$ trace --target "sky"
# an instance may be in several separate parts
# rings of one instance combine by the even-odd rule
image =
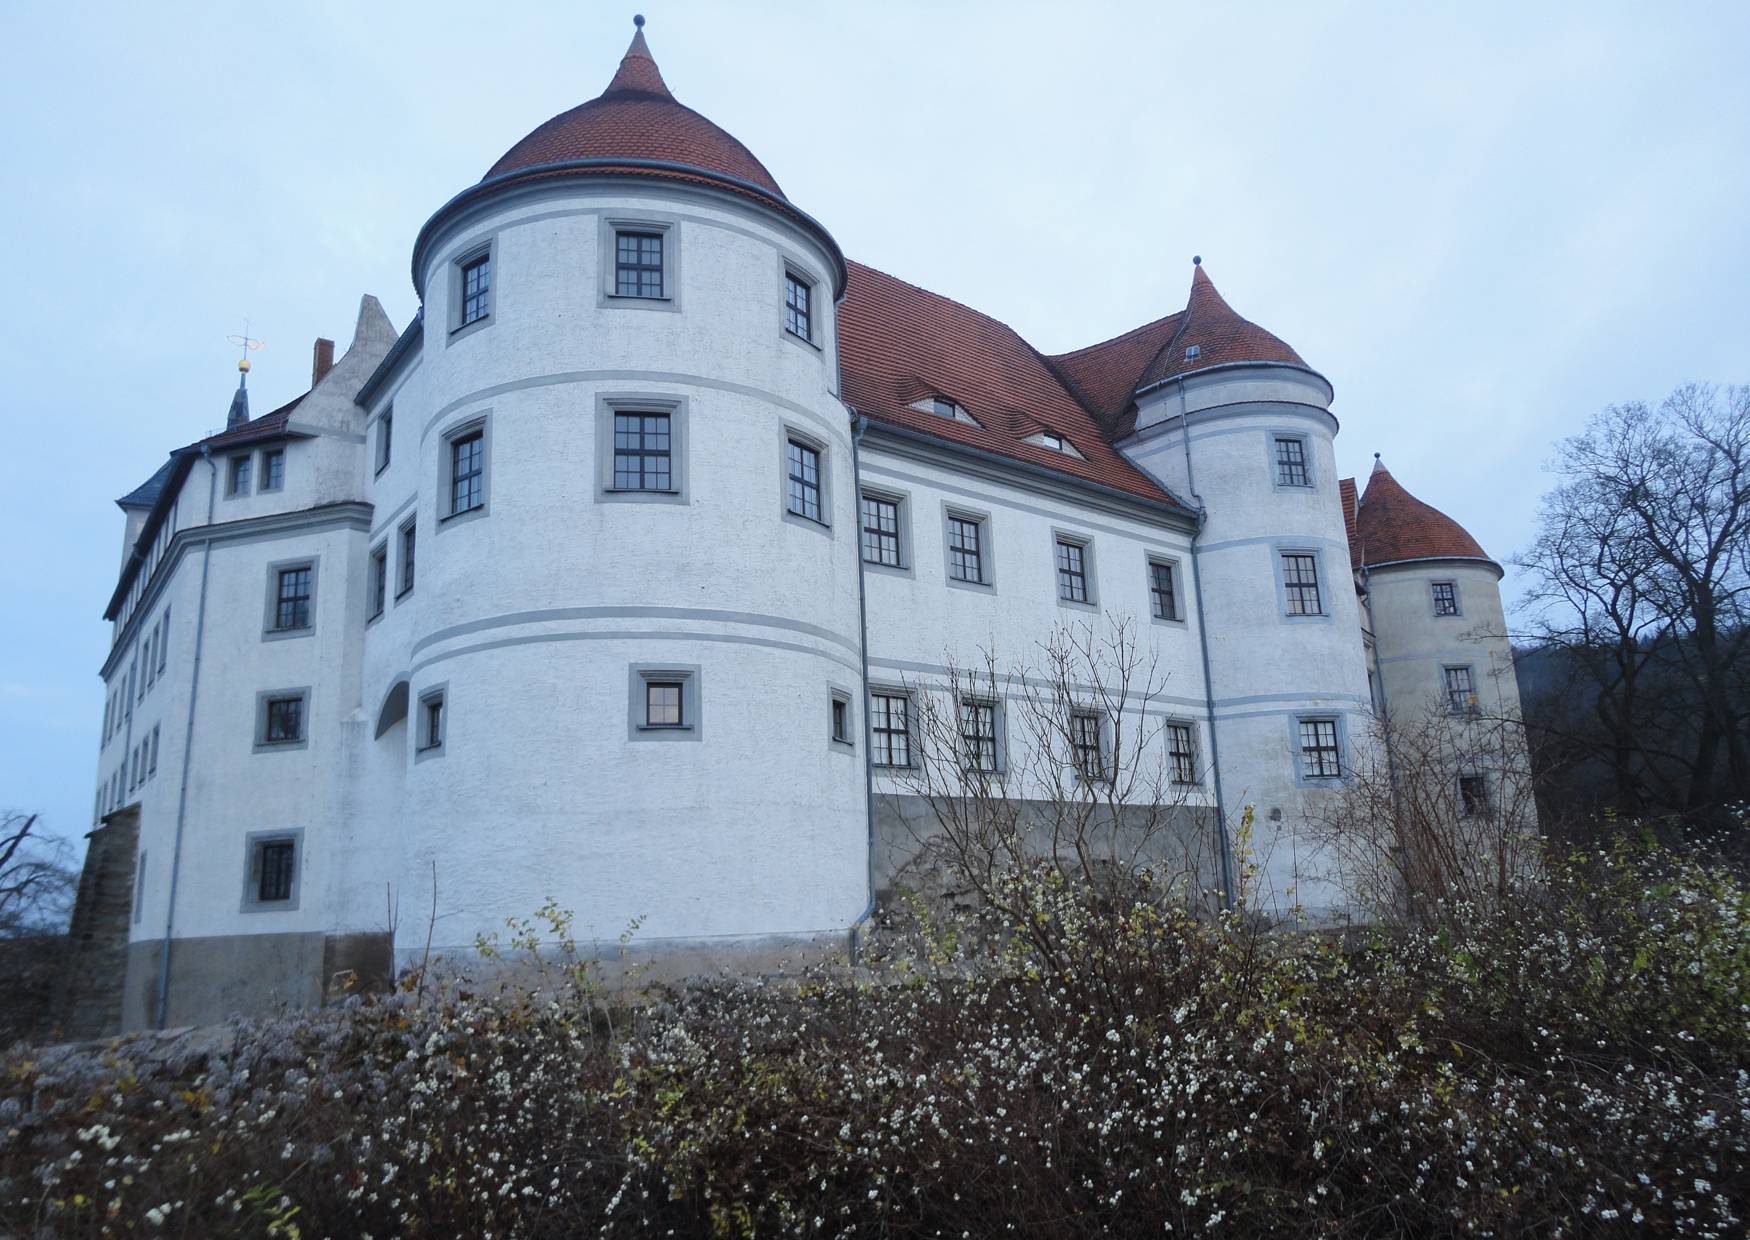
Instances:
[[[377,294],[399,327],[417,310],[408,261],[419,225],[530,129],[606,86],[643,5],[651,49],[675,95],[740,138],[852,257],[995,315],[1047,354],[1099,341],[1183,307],[1196,254],[1234,309],[1280,336],[1335,384],[1341,471],[1365,476],[1376,450],[1410,491],[1454,516],[1503,561],[1529,542],[1554,445],[1608,403],[1658,399],[1683,381],[1750,382],[1750,4],[1514,4],[680,3],[152,5],[11,0],[0,13],[0,107],[7,119],[0,173],[0,234],[7,242],[0,334],[4,593],[0,595],[0,807],[33,810],[75,842],[88,827],[104,698],[97,673],[110,639],[102,614],[120,565],[122,517],[112,501],[148,477],[169,450],[221,427],[236,375],[231,333],[263,339],[249,383],[259,413],[304,391],[315,337],[349,340],[361,293]]]

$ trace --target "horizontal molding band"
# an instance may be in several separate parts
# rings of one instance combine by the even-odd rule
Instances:
[[[659,619],[731,624],[783,630],[818,638],[838,645],[854,656],[860,654],[860,647],[855,641],[821,626],[780,616],[716,609],[633,605],[617,606],[596,606],[538,609],[507,613],[450,626],[427,635],[413,645],[410,654],[416,656],[437,643],[496,629],[532,624],[605,619]]]
[[[832,663],[860,676],[861,668],[858,663],[815,647],[775,639],[733,634],[719,634],[689,631],[594,630],[590,631],[531,634],[502,638],[451,648],[414,663],[407,676],[411,677],[434,665],[459,657],[520,646],[582,641],[699,642],[756,646],[813,656]]]

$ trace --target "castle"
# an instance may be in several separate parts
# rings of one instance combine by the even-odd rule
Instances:
[[[1184,308],[1104,343],[1046,357],[998,320],[849,259],[741,142],[673,98],[639,30],[603,94],[538,126],[428,220],[412,246],[420,315],[399,334],[369,296],[343,356],[319,340],[308,393],[253,419],[241,384],[227,429],[182,448],[125,498],[124,565],[104,616],[114,623],[83,915],[109,901],[121,995],[108,1023],[135,1028],[319,1000],[337,973],[380,974],[427,951],[459,951],[551,898],[605,942],[635,919],[642,948],[698,967],[847,939],[890,879],[911,805],[918,693],[943,684],[950,665],[1033,648],[1058,626],[1117,618],[1134,626],[1166,685],[1147,705],[1184,807],[1218,837],[1252,805],[1278,888],[1311,881],[1296,826],[1340,784],[1383,703],[1518,701],[1497,593],[1501,570],[1455,522],[1414,499],[1378,466],[1362,495],[1335,470],[1333,386],[1283,341],[1234,313],[1198,264]],[[1017,762],[1003,693],[958,702],[966,764],[998,780]],[[1076,736],[1096,757],[1114,721],[1090,714]],[[1483,772],[1453,796],[1487,796]]]

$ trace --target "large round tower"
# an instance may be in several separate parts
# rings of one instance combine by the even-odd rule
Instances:
[[[1357,594],[1350,566],[1333,446],[1338,421],[1329,411],[1333,388],[1283,341],[1232,311],[1198,263],[1187,305],[1172,335],[1143,372],[1137,386],[1135,430],[1123,446],[1130,457],[1199,506],[1204,517],[1195,544],[1194,564],[1207,641],[1208,678],[1224,807],[1231,822],[1246,805],[1254,807],[1263,896],[1278,908],[1297,903],[1318,915],[1342,902],[1308,822],[1345,776],[1357,746],[1367,744],[1370,701]]]
[[[853,923],[866,902],[866,784],[859,745],[861,648],[851,433],[837,393],[835,303],[845,284],[845,261],[825,229],[790,203],[766,168],[738,141],[671,95],[639,30],[604,94],[539,126],[426,223],[415,245],[412,274],[423,301],[420,354],[371,397],[372,423],[393,440],[375,500],[389,542],[410,517],[417,527],[418,587],[367,638],[367,707],[380,701],[377,744],[414,752],[393,800],[403,826],[400,953],[424,946],[426,891],[436,877],[436,941],[460,946],[551,899],[575,914],[579,937],[610,941],[636,919],[635,948],[685,951],[688,968],[712,947],[831,937]]]

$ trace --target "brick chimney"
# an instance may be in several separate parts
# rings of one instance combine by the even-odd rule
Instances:
[[[319,338],[314,342],[312,373],[312,388],[333,368],[335,342],[325,338]]]

